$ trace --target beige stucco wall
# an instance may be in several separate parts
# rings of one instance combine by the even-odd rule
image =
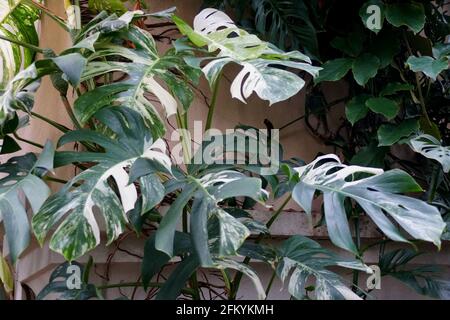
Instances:
[[[288,101],[269,107],[267,103],[252,96],[247,105],[231,98],[229,91],[230,82],[227,80],[222,82],[213,125],[220,129],[234,128],[237,123],[245,124],[264,129],[264,119],[269,119],[278,128],[304,114],[304,91]],[[56,253],[49,251],[47,246],[40,248],[34,243],[17,265],[17,299],[22,297],[20,282],[25,282],[38,293],[46,283],[50,273],[56,265],[64,261]],[[283,130],[280,135],[286,158],[296,156],[310,162],[318,152],[333,152],[332,148],[325,146],[310,134],[301,120]],[[294,234],[311,235],[320,240],[324,246],[331,247],[323,229],[312,229],[296,205],[290,203],[286,211],[274,225],[272,231],[276,238]],[[45,79],[37,94],[35,110],[49,117],[70,126],[66,113],[57,93],[53,88],[49,79]],[[111,282],[138,281],[140,265],[138,259],[121,251],[115,254],[110,267]],[[44,16],[42,20],[41,47],[50,47],[58,52],[70,44],[70,39],[53,21]],[[152,0],[150,4],[153,11],[176,5],[180,16],[190,22],[200,7],[201,0],[178,1]],[[32,119],[30,127],[23,130],[22,135],[42,143],[47,139],[57,141],[60,133],[37,119]],[[382,291],[373,294],[381,298],[420,298],[411,291],[393,281],[387,279],[382,282]],[[105,266],[111,253],[115,251],[114,245],[107,248],[101,246],[92,252],[96,265],[95,269],[98,274],[105,275]],[[447,268],[450,264],[450,248],[445,242],[441,253],[429,255],[419,260],[438,264]],[[207,107],[199,94],[189,112],[190,122],[206,118]],[[143,241],[130,236],[120,244],[129,251],[142,255]],[[330,101],[346,95],[345,87],[340,85],[331,85],[328,91]],[[239,297],[256,298],[251,284],[245,278]],[[280,291],[281,284],[277,282],[269,298],[288,298],[286,290]],[[48,0],[47,5],[54,11],[64,16],[61,0]],[[366,243],[378,235],[368,223],[362,233]],[[270,270],[260,265],[253,265],[266,283],[270,275]],[[338,122],[344,105],[336,105],[336,112],[332,113],[330,121]],[[106,292],[106,297],[111,298],[119,297],[120,293],[116,288]],[[67,168],[59,171],[60,175],[67,177],[73,174],[74,168]],[[270,212],[254,212],[259,219],[266,220],[270,216]],[[377,252],[368,251],[368,263],[375,262]],[[229,80],[236,71],[231,68],[224,73]],[[207,84],[203,81],[200,87],[202,91],[209,95]],[[137,291],[136,298],[146,297],[142,291]],[[105,282],[97,275],[94,280],[98,283]],[[361,283],[365,283],[365,278],[361,275]],[[24,146],[24,150],[32,150],[28,146]],[[173,117],[169,122],[176,123]],[[434,252],[433,248],[429,246],[430,252]],[[128,291],[123,289],[124,294]]]

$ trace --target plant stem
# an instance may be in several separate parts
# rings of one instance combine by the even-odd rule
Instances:
[[[24,138],[21,138],[17,133],[13,133],[13,136],[18,140],[26,143],[36,147],[39,148],[44,149],[44,146],[40,144]]]
[[[237,272],[231,284],[231,290],[229,295],[229,299],[232,300],[236,299],[237,293],[238,292],[241,280],[242,280],[243,274],[242,272]],[[286,199],[278,209],[272,216],[266,224],[266,227],[269,229],[276,220],[290,200],[291,200],[292,195],[289,195]],[[258,244],[263,240],[264,236],[265,235],[261,233],[255,241],[256,244]],[[246,257],[243,262],[243,264],[247,265],[250,263],[251,259],[252,258]]]
[[[69,31],[69,29],[65,22],[65,20],[54,13],[46,7],[43,5],[39,3],[34,0],[25,0],[26,3],[42,11],[46,14],[65,30],[68,31]]]
[[[211,129],[213,116],[217,102],[217,98],[219,89],[221,74],[219,74],[214,84],[213,93],[212,99],[210,104],[207,117],[207,121],[205,127],[205,132],[210,129]]]
[[[439,177],[441,172],[440,167],[441,166],[434,166],[433,171],[431,178],[430,184],[430,188],[428,193],[427,202],[431,204],[433,201],[435,197],[437,189],[439,185]]]
[[[431,121],[429,117],[427,112],[424,98],[420,82],[420,80],[418,72],[414,72],[415,78],[415,80],[419,96],[419,100],[421,107],[422,113],[426,120],[430,126],[431,128]],[[412,56],[414,55],[411,48],[405,32],[403,30],[403,37],[409,54]]]
[[[62,184],[66,184],[69,182],[66,180],[60,179],[52,177],[47,176],[43,178],[45,179],[44,180],[58,183]]]
[[[358,252],[358,256],[355,258],[359,259],[360,258],[360,254],[359,252],[361,245],[360,229],[359,220],[360,220],[359,216],[358,216],[354,218],[354,225],[355,231],[356,245]],[[353,279],[352,284],[353,282],[353,288],[352,288],[355,293],[357,293],[358,289],[359,277],[359,271],[357,270],[353,270]]]
[[[46,118],[46,117],[34,112],[30,112],[31,115],[47,123],[64,133],[71,131],[70,129],[50,119]]]
[[[39,47],[33,45],[16,39],[12,39],[3,35],[0,35],[0,39],[16,44],[23,47],[39,53],[43,53],[45,50]]]
[[[267,286],[266,291],[265,289],[266,298],[266,300],[269,294],[275,278],[276,276],[276,270],[273,270],[271,277]]]
[[[185,163],[186,164],[190,163],[191,157],[190,148],[190,144],[188,141],[189,135],[187,129],[185,125],[185,121],[183,121],[182,116],[177,110],[177,114],[176,116],[178,128],[180,129],[180,136],[182,144],[183,155],[183,159]]]
[[[82,125],[81,124],[78,120],[73,112],[72,108],[66,96],[62,95],[59,97],[61,97],[63,104],[70,118],[74,125],[77,129],[82,129]]]

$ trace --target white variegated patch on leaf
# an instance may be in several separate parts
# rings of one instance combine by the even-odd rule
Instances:
[[[339,275],[327,269],[328,267],[337,266],[358,270],[371,273],[370,269],[361,262],[352,260],[343,260],[331,252],[323,248],[316,242],[308,238],[301,236],[293,236],[281,244],[277,254],[276,271],[278,276],[283,283],[288,283],[287,287],[290,294],[297,299],[302,299],[306,298],[306,288],[309,279],[314,279],[314,295],[317,300],[333,300],[337,299],[354,300],[362,299],[352,291],[343,281]]]
[[[450,170],[450,146],[442,146],[440,142],[435,138],[430,135],[424,134],[414,138],[410,140],[410,145],[414,151],[419,153],[428,158],[439,162],[442,166],[443,171],[447,174]]]
[[[87,26],[80,31],[81,36],[76,39],[75,46],[85,46],[89,43],[90,53],[87,57],[89,61],[83,74],[82,81],[88,81],[102,77],[108,77],[113,78],[120,74],[124,75],[120,80],[106,83],[95,88],[82,95],[75,101],[74,110],[76,116],[82,124],[87,123],[97,111],[112,105],[126,107],[138,111],[143,117],[155,137],[164,136],[165,128],[164,122],[159,113],[156,102],[161,105],[165,116],[169,117],[177,113],[178,107],[178,101],[182,106],[181,113],[188,109],[194,98],[189,82],[196,83],[201,73],[198,69],[188,66],[183,58],[190,53],[185,52],[179,53],[172,49],[167,50],[164,54],[159,54],[156,44],[151,34],[131,24],[132,20],[143,13],[136,11],[127,13],[120,17],[113,15],[100,14],[97,23],[92,26]],[[123,40],[133,43],[133,48],[126,48],[121,45],[113,44],[110,40],[111,32]],[[117,61],[117,57],[122,57],[121,62]],[[95,36],[95,41],[88,40]]]
[[[293,190],[293,198],[307,213],[311,215],[311,206],[316,190],[323,192],[325,218],[329,235],[333,243],[339,247],[357,253],[356,247],[353,241],[344,205],[344,200],[349,197],[359,204],[386,236],[395,241],[409,242],[406,237],[397,227],[391,219],[398,223],[412,238],[431,242],[439,247],[441,243],[441,235],[445,227],[444,223],[438,209],[421,200],[399,194],[401,193],[422,192],[421,187],[406,172],[396,169],[385,172],[381,169],[356,166],[349,166],[341,163],[338,157],[334,155],[326,155],[318,158],[308,165],[296,168],[300,181]]]
[[[39,12],[33,7],[29,5],[23,0],[2,0],[0,3],[0,35],[12,39],[22,41],[37,46],[39,42],[38,36],[36,30],[35,22],[39,19]],[[31,50],[5,40],[0,40],[0,90],[4,90],[9,81],[22,69],[31,64],[34,60],[35,52]]]
[[[242,69],[233,81],[231,87],[232,96],[244,102],[254,93],[271,104],[286,100],[293,96],[303,88],[305,81],[298,76],[296,72],[288,70],[305,71],[315,77],[321,68],[312,66],[309,57],[297,51],[285,52],[264,41],[242,29],[239,29],[227,15],[219,10],[209,8],[203,10],[195,17],[193,29],[185,22],[177,16],[173,16],[174,21],[182,33],[197,47],[207,46],[210,53],[218,52],[216,56],[208,59],[209,63],[203,68],[203,72],[213,87],[225,65],[232,62],[241,65]]]
[[[134,209],[138,195],[137,186],[130,179],[129,169],[138,161],[149,161],[156,164],[165,172],[171,172],[171,160],[166,154],[165,144],[159,140],[154,142],[140,115],[134,111],[126,108],[111,108],[100,111],[96,116],[102,123],[108,127],[117,135],[115,139],[90,130],[71,131],[61,138],[59,145],[77,141],[87,141],[95,143],[105,148],[105,153],[76,153],[70,152],[66,157],[64,152],[59,152],[58,165],[63,165],[80,161],[97,163],[69,181],[58,193],[51,196],[44,204],[33,218],[33,229],[38,240],[42,243],[51,229],[58,224],[60,225],[53,234],[50,241],[50,248],[62,254],[69,261],[76,259],[95,247],[100,243],[100,227],[95,215],[96,211],[103,216],[105,222],[108,245],[123,232],[128,221],[126,213]],[[162,184],[153,184],[147,179],[159,179],[157,175],[146,175],[139,178],[140,192],[144,200],[142,206],[142,213],[146,212],[162,200],[164,194]]]

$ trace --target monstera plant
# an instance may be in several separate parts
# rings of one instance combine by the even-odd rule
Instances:
[[[14,292],[12,266],[17,264],[33,237],[41,244],[62,255],[67,261],[55,270],[37,298],[42,299],[57,293],[63,299],[103,299],[108,289],[125,286],[143,289],[151,299],[176,299],[181,296],[191,299],[205,299],[204,291],[209,291],[210,298],[237,299],[243,275],[252,280],[257,298],[266,299],[276,276],[287,285],[289,294],[296,299],[358,299],[371,297],[369,292],[336,273],[337,268],[351,270],[357,278],[359,272],[373,272],[366,264],[357,222],[352,232],[348,221],[367,215],[381,231],[383,244],[393,241],[406,243],[417,251],[421,242],[430,242],[439,248],[446,225],[437,205],[421,200],[423,188],[405,171],[344,164],[337,155],[325,155],[306,165],[296,160],[280,160],[279,172],[265,173],[260,164],[214,162],[197,164],[191,158],[188,115],[202,74],[213,90],[205,130],[211,129],[219,85],[228,64],[240,68],[230,85],[231,96],[245,103],[252,93],[272,105],[291,98],[309,83],[335,79],[352,65],[343,60],[325,64],[324,69],[311,61],[318,56],[317,43],[313,40],[301,54],[298,40],[306,40],[303,30],[313,30],[313,24],[300,28],[284,29],[293,40],[289,46],[280,38],[270,37],[268,42],[235,24],[227,14],[214,8],[203,9],[195,18],[193,28],[176,14],[174,8],[155,13],[140,10],[128,11],[122,1],[65,1],[67,21],[56,15],[38,1],[25,0],[0,5],[2,69],[0,127],[2,135],[2,154],[16,153],[24,143],[40,149],[40,153],[15,154],[0,165],[0,220],[4,228],[8,253],[0,258],[0,280],[6,293]],[[89,278],[95,260],[83,265],[77,262],[98,246],[119,245],[121,238],[135,235],[143,239],[142,275],[137,283],[98,285]],[[323,221],[333,244],[350,252],[354,258],[344,258],[304,236],[296,235],[275,245],[265,240],[270,236],[270,228],[292,198],[311,216],[313,198],[323,193]],[[64,126],[33,110],[34,96],[43,77],[49,77],[60,96],[72,126]],[[72,44],[58,54],[39,46],[35,27],[41,13],[49,16],[71,35]],[[413,276],[400,275],[389,257],[398,256],[394,253],[382,255],[385,274],[412,281],[415,291],[440,297],[441,282],[432,274],[423,278],[417,268]],[[441,163],[448,173],[447,148],[432,136],[419,136],[409,143],[414,150]],[[35,119],[43,120],[61,132],[61,138],[43,145],[20,136],[18,130],[28,125],[35,126]],[[360,115],[353,117],[353,123],[363,118],[369,109],[393,119],[385,112],[387,96],[412,88],[403,84],[389,86],[377,97],[368,98]],[[179,35],[163,53],[147,19],[161,19],[179,29]],[[175,161],[165,135],[172,117],[181,131],[183,163]],[[268,207],[268,200],[284,197],[282,203],[267,223],[255,220],[251,209]],[[265,264],[274,271],[267,288],[263,287],[260,275],[250,266],[251,259]],[[77,265],[82,270],[81,286],[68,288],[66,268]],[[76,168],[76,175],[67,182],[56,176],[54,169],[68,166]],[[358,57],[352,63],[356,81],[364,85],[370,77],[357,73],[365,59]],[[200,274],[221,280],[219,285],[199,280]],[[175,265],[173,270],[160,277],[164,266]],[[48,182],[58,183],[57,191],[49,191]],[[276,12],[271,15],[289,15],[289,8]],[[292,47],[292,51],[283,51],[275,45]],[[131,4],[136,9],[144,8],[138,1]],[[428,287],[424,289],[419,282],[426,278]],[[90,8],[89,14],[80,17],[85,8]],[[307,21],[307,16],[299,16],[298,21]],[[225,150],[210,149],[217,155]],[[67,151],[73,143],[79,148]],[[253,1],[265,5],[272,1]],[[72,92],[74,96],[73,104],[68,97]],[[232,152],[241,153],[238,145]],[[416,257],[406,251],[399,253]]]

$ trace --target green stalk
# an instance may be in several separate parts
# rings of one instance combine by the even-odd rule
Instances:
[[[360,254],[359,252],[361,245],[360,229],[359,220],[359,216],[354,218],[354,223],[356,242],[356,246],[358,251],[358,255],[359,256],[355,257],[359,259]],[[356,294],[358,290],[359,276],[359,271],[357,270],[353,270],[353,279],[352,284],[353,282],[353,287],[352,289]]]
[[[63,104],[70,118],[74,125],[77,129],[82,129],[83,127],[76,117],[68,100],[66,96],[62,95],[59,97],[61,97]]]
[[[69,182],[66,180],[60,179],[52,177],[47,176],[43,178],[45,179],[44,180],[52,182],[54,182],[62,184],[66,184]]]
[[[432,122],[430,119],[426,109],[426,106],[422,90],[420,83],[419,73],[415,71],[414,76],[415,74],[415,80],[418,93],[419,97],[419,100],[421,108],[422,113],[429,127],[432,128]],[[408,52],[410,56],[413,56],[413,52],[410,45],[407,37],[405,31],[402,32],[403,36]]]
[[[69,31],[69,29],[63,18],[60,17],[43,5],[33,0],[24,0],[24,4],[25,3],[36,8],[40,10],[46,14],[60,26],[66,31]]]
[[[0,39],[3,40],[16,44],[23,47],[39,53],[44,53],[45,50],[39,47],[33,45],[16,39],[12,39],[3,35],[0,35]]]
[[[269,294],[275,278],[276,276],[276,270],[273,270],[272,274],[267,287],[265,291],[266,296],[266,300]]]
[[[188,137],[186,137],[186,132],[187,128],[185,125],[185,120],[184,122],[182,116],[177,110],[177,114],[176,116],[178,128],[181,129],[180,132],[182,145],[183,155],[183,159],[186,165],[187,164],[189,163],[191,159],[191,155],[188,141]]]
[[[47,123],[64,133],[71,131],[70,129],[46,117],[34,112],[30,112],[30,114],[34,117],[39,119]]]
[[[435,197],[437,189],[439,185],[439,178],[441,171],[440,166],[434,166],[432,175],[430,183],[430,189],[428,193],[428,197],[427,202],[431,204],[433,201]]]
[[[18,134],[14,132],[13,135],[16,139],[25,143],[29,144],[38,148],[44,149],[44,146],[40,144],[30,140],[23,138],[19,136],[18,135]]]
[[[231,300],[235,300],[238,292],[241,280],[242,280],[243,274],[242,272],[237,272],[231,284],[231,290],[229,295],[229,299]],[[290,200],[291,200],[292,195],[289,195],[286,199],[282,204],[272,216],[270,220],[266,223],[266,227],[269,229],[276,220]],[[264,238],[264,234],[261,233],[255,241],[256,244],[259,244]],[[247,265],[250,263],[251,259],[252,258],[246,257],[243,262],[243,264]]]
[[[213,93],[212,99],[210,104],[207,117],[207,121],[205,127],[205,131],[211,129],[212,123],[212,121],[216,105],[220,82],[221,74],[219,74],[214,84]]]

